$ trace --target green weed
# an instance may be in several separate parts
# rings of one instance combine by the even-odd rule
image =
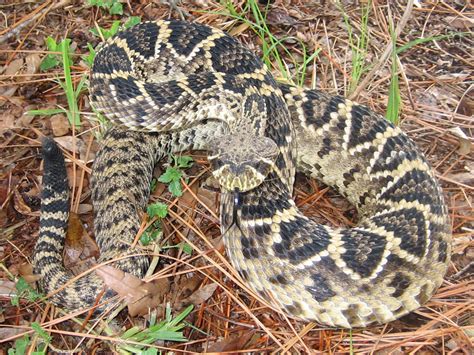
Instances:
[[[121,21],[119,20],[114,21],[109,29],[104,28],[99,26],[95,28],[90,29],[91,33],[98,37],[100,37],[106,40],[112,37],[118,33],[121,28],[125,28],[125,29],[133,27],[141,22],[141,16],[132,16],[123,24],[125,25],[121,26]]]
[[[33,322],[31,326],[35,333],[42,341],[39,345],[38,343],[34,351],[30,351],[34,349],[27,349],[31,344],[31,340],[28,334],[26,334],[22,337],[16,340],[13,348],[8,349],[8,355],[23,355],[29,353],[36,355],[41,355],[46,354],[47,346],[51,341],[52,337],[43,329],[39,323]]]
[[[47,54],[43,59],[40,65],[40,70],[45,71],[59,66],[62,62],[59,54]],[[55,52],[61,52],[62,48],[64,45],[66,40],[63,40],[58,44],[55,39],[49,36],[45,39],[45,43],[47,47],[48,51]],[[70,41],[69,39],[68,48],[68,52],[69,60],[72,61],[72,55],[73,53],[70,47]]]
[[[281,76],[286,81],[295,83],[298,85],[303,85],[306,78],[306,71],[308,64],[318,56],[320,50],[318,49],[309,54],[305,44],[300,39],[292,37],[286,37],[279,39],[272,33],[267,25],[266,10],[262,13],[257,1],[253,0],[248,0],[240,11],[236,7],[232,1],[227,0],[223,2],[226,11],[217,14],[233,18],[247,25],[261,39],[262,45],[262,60],[268,67],[277,69]],[[294,40],[299,44],[302,49],[302,59],[300,60],[295,57],[292,52],[284,43],[290,39]],[[284,52],[292,62],[294,70],[294,75],[289,71],[289,67],[280,54],[280,50]]]
[[[184,342],[188,341],[181,331],[186,325],[183,321],[191,312],[193,309],[193,305],[188,306],[184,311],[174,318],[171,316],[171,309],[168,303],[166,310],[165,320],[156,324],[156,315],[152,315],[149,328],[142,329],[137,326],[131,328],[122,334],[121,339],[137,342],[144,345],[119,345],[119,351],[124,354],[158,354],[158,350],[154,348],[150,348],[149,345],[159,340],[163,341]]]
[[[14,295],[11,299],[11,304],[15,306],[19,306],[20,300],[20,298],[24,298],[31,302],[35,302],[36,301],[42,297],[40,293],[39,293],[35,290],[28,284],[24,278],[20,277],[17,281],[15,285],[16,291],[16,295]]]
[[[181,178],[185,178],[184,174],[183,169],[191,167],[193,162],[192,158],[188,156],[171,156],[171,161],[168,166],[165,172],[157,180],[163,183],[168,184],[168,189],[170,193],[174,196],[179,197],[182,195]]]
[[[59,84],[64,91],[66,95],[68,105],[68,109],[62,108],[55,109],[33,110],[28,111],[28,115],[52,115],[60,113],[66,114],[71,125],[80,126],[80,115],[78,107],[78,100],[80,93],[84,90],[87,79],[86,74],[82,75],[78,84],[74,87],[71,71],[71,66],[73,62],[71,47],[71,40],[67,38],[58,43],[49,36],[46,40],[46,44],[49,50],[61,52],[61,55],[53,54],[48,54],[44,59],[41,64],[43,70],[50,69],[56,66],[61,65],[63,69],[64,81],[58,78],[57,80]]]
[[[123,4],[118,0],[87,0],[87,5],[92,6],[96,6],[100,8],[105,9],[109,12],[110,15],[122,15],[123,13]]]
[[[369,40],[368,29],[368,22],[370,11],[371,1],[369,0],[366,5],[361,8],[361,23],[360,34],[356,36],[349,18],[342,5],[338,0],[336,4],[343,16],[344,21],[348,35],[349,43],[351,50],[351,60],[352,64],[351,77],[349,85],[348,94],[352,93],[357,87],[362,76],[368,69],[368,65],[365,65]]]

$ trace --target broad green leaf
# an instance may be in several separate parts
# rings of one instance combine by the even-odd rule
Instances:
[[[171,181],[168,186],[169,191],[175,196],[178,197],[182,196],[183,192],[182,191],[180,180],[173,180],[175,181]]]
[[[166,204],[159,202],[151,204],[147,207],[147,211],[148,215],[152,218],[155,217],[164,218],[167,216],[168,212],[168,207]]]
[[[165,183],[169,183],[173,181],[179,181],[182,176],[182,172],[179,170],[173,167],[168,167],[165,172],[165,173],[161,175],[158,179],[158,181]]]

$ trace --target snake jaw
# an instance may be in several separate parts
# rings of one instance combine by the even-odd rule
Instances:
[[[212,173],[224,190],[231,192],[235,191],[246,192],[260,185],[274,168],[275,161],[279,151],[277,145],[269,138],[240,133],[240,134],[222,136],[212,141],[211,144],[213,154],[208,157],[211,164]]]

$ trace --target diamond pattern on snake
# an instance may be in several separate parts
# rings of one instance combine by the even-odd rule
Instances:
[[[90,78],[90,98],[94,108],[115,124],[105,136],[93,167],[92,196],[95,212],[95,234],[101,253],[98,263],[136,253],[130,246],[140,226],[140,212],[146,206],[154,165],[165,155],[191,149],[208,150],[212,172],[222,189],[220,215],[227,255],[242,278],[251,288],[292,317],[336,327],[358,327],[391,321],[416,309],[429,300],[442,282],[450,257],[450,230],[445,202],[433,171],[417,147],[400,129],[367,108],[344,98],[277,82],[263,63],[249,50],[224,32],[201,24],[171,20],[142,23],[109,39],[97,52]],[[45,176],[40,232],[34,259],[35,271],[42,276],[41,288],[50,293],[66,284],[74,276],[62,266],[62,251],[68,213],[67,184],[62,155],[51,139],[44,142]],[[357,208],[359,221],[355,228],[333,228],[314,222],[299,211],[292,198],[296,170],[322,181],[335,189]],[[72,309],[92,306],[105,285],[99,277],[91,273],[63,288],[51,298],[54,303]],[[134,256],[115,261],[114,266],[139,277],[143,276],[148,264],[146,256]],[[107,289],[102,300],[114,295]]]

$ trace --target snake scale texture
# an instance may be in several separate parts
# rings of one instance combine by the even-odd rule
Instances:
[[[171,20],[144,23],[119,33],[103,45],[96,55],[90,81],[91,104],[115,124],[107,133],[93,167],[92,196],[95,212],[95,234],[101,253],[100,262],[140,252],[129,248],[140,226],[140,214],[147,203],[154,164],[165,155],[191,149],[209,150],[212,173],[221,185],[221,227],[228,257],[245,282],[255,291],[291,316],[337,327],[357,327],[392,321],[426,303],[441,283],[450,259],[451,238],[446,205],[433,172],[416,146],[401,130],[368,109],[344,98],[276,82],[264,64],[250,51],[224,32],[204,25]],[[71,283],[72,276],[62,265],[62,254],[68,209],[63,157],[52,140],[44,142],[45,176],[40,232],[34,259],[35,271],[42,276],[41,289],[51,292],[67,284],[52,296],[52,301],[70,309],[92,306],[104,288],[103,281],[93,272]],[[334,228],[318,224],[301,214],[291,197],[296,169],[333,187],[357,208],[359,221],[355,228]],[[148,265],[147,257],[132,256],[113,263],[124,271],[142,277]],[[101,300],[114,295],[109,289]]]

